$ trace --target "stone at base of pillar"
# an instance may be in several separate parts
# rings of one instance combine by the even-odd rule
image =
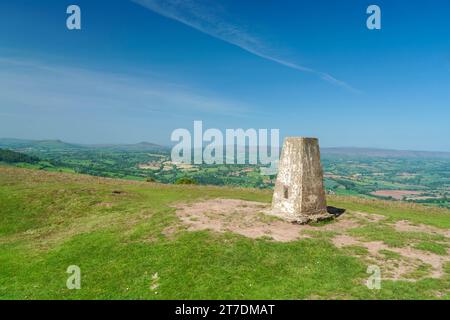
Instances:
[[[330,220],[335,218],[335,216],[330,214],[326,211],[321,210],[317,212],[305,214],[300,214],[292,215],[284,213],[271,209],[268,210],[263,213],[270,215],[275,216],[289,222],[298,224],[302,224],[315,223],[321,221]]]

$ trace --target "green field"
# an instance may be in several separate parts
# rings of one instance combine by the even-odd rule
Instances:
[[[144,181],[148,180],[171,184],[181,179],[187,178],[201,185],[211,185],[268,189],[273,189],[276,176],[261,176],[260,165],[240,164],[205,164],[178,166],[170,161],[170,148],[144,143],[128,145],[75,145],[56,140],[32,140],[0,139],[0,163],[13,164],[18,167],[39,169],[54,172],[71,172],[105,177]],[[423,204],[438,207],[450,208],[450,154],[440,157],[433,153],[426,153],[420,156],[413,157],[405,155],[404,152],[385,153],[377,156],[369,154],[364,155],[348,153],[344,150],[342,154],[328,153],[324,151],[321,160],[325,174],[324,179],[327,193],[337,195],[388,200],[398,200]],[[12,159],[10,150],[20,153]]]
[[[347,229],[333,228],[337,221],[319,225],[304,232],[310,237],[288,242],[278,242],[266,237],[254,239],[230,232],[190,231],[181,223],[172,206],[177,203],[200,201],[204,199],[225,198],[270,202],[271,192],[266,190],[184,185],[171,185],[101,178],[84,175],[25,169],[0,165],[0,299],[310,299],[450,299],[449,237],[442,235],[450,229],[450,210],[423,207],[419,205],[330,195],[328,203],[348,209],[340,219],[356,224]],[[370,290],[365,286],[367,265],[379,264],[385,275],[402,265],[411,267],[397,280],[382,280],[381,290]],[[70,264],[81,267],[81,290],[70,290],[65,286],[68,275],[65,271]],[[405,247],[440,261],[441,272],[436,276],[436,266],[398,254]],[[401,220],[408,220],[411,226],[424,229],[419,231],[398,231],[393,226]],[[359,243],[336,247],[332,239],[346,236],[357,239]],[[365,244],[382,243],[383,247],[376,256],[366,249]]]

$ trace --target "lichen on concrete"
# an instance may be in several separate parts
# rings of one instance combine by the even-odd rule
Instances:
[[[284,142],[281,157],[279,163],[278,174],[274,191],[270,213],[292,222],[303,223],[315,222],[326,219],[330,219],[330,214],[327,213],[327,209],[323,181],[323,173],[320,158],[320,152],[318,138],[288,137]]]

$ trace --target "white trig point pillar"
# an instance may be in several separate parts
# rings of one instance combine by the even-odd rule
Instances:
[[[302,223],[314,222],[330,218],[331,215],[327,213],[327,209],[323,181],[323,172],[320,160],[320,150],[317,138],[287,137],[284,142],[281,157],[279,163],[277,178],[273,196],[271,214],[275,215],[292,222]]]

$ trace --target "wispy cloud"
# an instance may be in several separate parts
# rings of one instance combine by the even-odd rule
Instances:
[[[157,113],[175,115],[210,114],[237,117],[245,116],[250,111],[249,107],[240,103],[209,94],[205,94],[178,84],[170,83],[164,83],[158,79],[146,78],[135,78],[129,75],[123,75],[57,65],[33,61],[12,59],[0,57],[0,105],[8,106],[13,111],[22,112],[27,111],[60,112],[74,110],[94,112],[136,113],[134,114]]]
[[[269,47],[260,39],[248,33],[243,27],[229,22],[219,16],[211,5],[204,5],[197,1],[187,0],[130,0],[162,16],[175,20],[201,32],[236,46],[259,57],[299,71],[314,74],[323,80],[354,92],[359,92],[359,91],[343,81],[337,79],[328,73],[319,71],[281,58]]]

